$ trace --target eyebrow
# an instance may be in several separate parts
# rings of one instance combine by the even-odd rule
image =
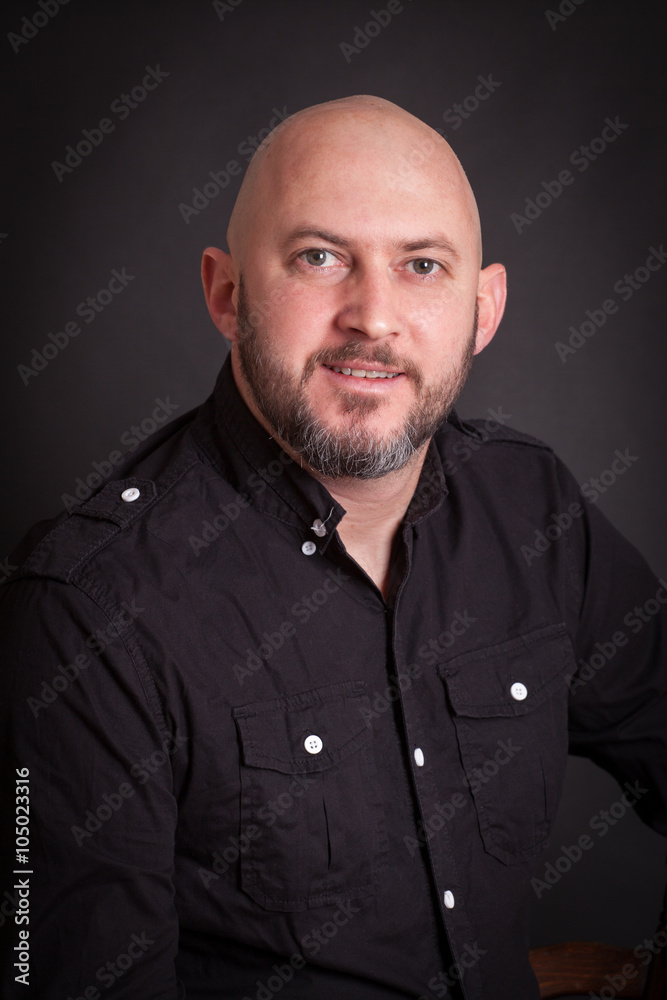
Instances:
[[[344,237],[321,229],[306,227],[299,227],[289,233],[282,244],[284,250],[297,241],[304,239],[313,239],[349,250],[353,249],[354,243]],[[435,249],[443,251],[457,261],[461,260],[461,255],[454,245],[441,234],[428,234],[418,239],[398,244],[396,248],[399,252],[417,252],[429,249]]]

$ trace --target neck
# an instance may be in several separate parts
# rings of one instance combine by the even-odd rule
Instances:
[[[403,468],[374,480],[361,480],[350,477],[337,479],[331,479],[306,466],[311,475],[323,484],[331,495],[345,508],[346,514],[341,523],[347,533],[354,531],[365,537],[376,537],[378,541],[391,542],[415,491],[428,445],[427,441]]]
[[[330,480],[311,469],[313,476],[323,483],[334,498],[345,508],[346,512],[338,527],[338,533],[347,551],[373,580],[386,598],[390,588],[390,569],[393,545],[400,525],[416,488],[428,444],[427,442],[402,469],[375,480],[364,481],[351,479]]]

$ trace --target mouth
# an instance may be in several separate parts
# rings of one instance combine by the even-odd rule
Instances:
[[[339,366],[328,364],[323,365],[333,372],[354,378],[361,379],[394,379],[404,374],[402,371],[394,371],[387,369],[379,369],[355,367]]]

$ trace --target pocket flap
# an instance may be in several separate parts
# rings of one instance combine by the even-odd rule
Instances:
[[[527,714],[539,705],[555,688],[565,683],[564,675],[567,668],[573,669],[574,655],[572,645],[564,623],[538,629],[502,643],[464,654],[438,665],[439,674],[445,682],[451,704],[456,715],[479,718],[498,716],[519,716]]]
[[[366,685],[361,681],[349,681],[268,702],[256,702],[233,709],[242,744],[244,762],[247,766],[267,768],[286,773],[304,773],[324,771],[368,743],[371,735],[360,710],[367,702]],[[306,748],[307,739],[311,748],[310,753]]]

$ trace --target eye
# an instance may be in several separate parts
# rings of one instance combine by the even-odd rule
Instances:
[[[413,272],[420,275],[429,275],[443,268],[436,260],[428,258],[418,258],[409,262],[408,267],[412,266]]]
[[[310,249],[302,252],[299,256],[308,264],[315,267],[331,266],[336,263],[337,259],[331,252],[321,249]]]

